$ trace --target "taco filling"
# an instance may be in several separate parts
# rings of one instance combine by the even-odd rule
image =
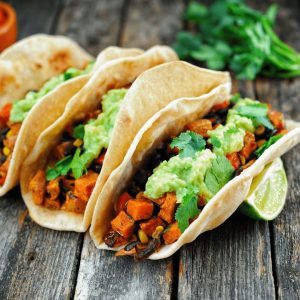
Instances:
[[[126,95],[127,89],[123,88],[110,90],[99,102],[99,108],[91,113],[86,114],[82,120],[78,123],[69,125],[63,133],[60,141],[54,149],[48,161],[46,168],[40,169],[30,181],[29,187],[34,203],[50,209],[59,209],[80,214],[84,213],[88,201],[95,185],[104,160],[106,149],[108,148],[117,114],[120,108],[122,101]]]
[[[5,105],[0,112],[0,185],[3,185],[5,181],[15,143],[17,139],[22,123],[34,105],[43,97],[65,81],[90,72],[93,68],[94,62],[90,62],[84,69],[68,68],[65,72],[50,79],[37,91],[29,91],[24,98]]]
[[[287,132],[284,125],[283,114],[272,109],[270,105],[249,99],[242,99],[237,95],[230,100],[217,105],[204,117],[193,121],[186,125],[184,131],[177,136],[166,141],[158,148],[152,152],[143,166],[134,176],[130,183],[120,196],[115,206],[115,216],[110,224],[110,228],[104,237],[104,241],[109,248],[121,248],[116,255],[132,255],[138,258],[146,258],[162,246],[174,243],[200,213],[202,209],[210,200],[226,183],[252,165],[263,152]]]

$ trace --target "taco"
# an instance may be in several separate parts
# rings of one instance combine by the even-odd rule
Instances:
[[[114,47],[109,47],[100,53],[95,64],[92,57],[71,40],[63,37],[54,37],[42,35],[38,35],[25,39],[3,52],[0,57],[0,103],[1,107],[0,116],[0,195],[3,195],[18,183],[20,166],[32,148],[40,133],[50,125],[63,113],[65,105],[73,95],[79,91],[88,80],[93,67],[97,68],[111,60],[130,55],[140,54],[143,50],[135,49],[122,49]]]
[[[118,59],[104,65],[96,70],[86,84],[70,101],[67,105],[64,114],[52,125],[41,134],[31,154],[24,164],[21,173],[21,185],[22,195],[31,216],[36,222],[43,226],[58,230],[86,231],[90,224],[95,202],[102,187],[112,170],[120,164],[137,131],[150,117],[168,103],[166,101],[142,97],[144,87],[147,83],[143,76],[137,77],[146,70],[169,61],[178,60],[175,52],[168,47],[156,46],[137,56]]]
[[[146,91],[149,96],[157,98],[185,89],[185,84],[189,85],[189,93],[175,100],[148,120],[136,136],[122,163],[110,176],[103,188],[95,208],[90,233],[97,247],[101,249],[117,250],[117,255],[132,255],[138,258],[162,259],[171,255],[183,245],[193,241],[203,232],[214,229],[226,220],[239,206],[247,196],[253,177],[259,174],[267,164],[283,154],[300,141],[300,124],[288,122],[284,123],[283,114],[274,110],[270,105],[254,100],[230,96],[228,87],[221,89],[222,84],[214,89],[205,93],[197,91],[197,85],[207,80],[207,75],[201,74],[202,70],[183,62],[177,62],[165,66],[165,74],[173,74],[166,80],[160,80],[160,89],[153,91]],[[183,73],[191,80],[187,83],[181,80],[179,74]],[[172,81],[173,85],[168,87],[168,81]]]

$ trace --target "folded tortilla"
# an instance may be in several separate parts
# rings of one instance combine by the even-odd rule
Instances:
[[[170,97],[157,99],[159,98],[148,97],[144,90],[148,85],[147,77],[143,76],[138,77],[143,72],[158,65],[171,61],[177,60],[177,56],[173,50],[168,47],[160,46],[156,46],[142,54],[130,57],[122,58],[114,60],[100,67],[95,71],[90,79],[80,91],[74,95],[67,105],[64,114],[41,134],[31,154],[24,164],[21,173],[21,189],[23,198],[27,206],[32,219],[42,226],[58,230],[69,230],[81,232],[86,231],[90,224],[96,200],[101,190],[103,185],[111,173],[122,161],[134,137],[138,131],[150,117],[162,108],[169,103]],[[98,177],[96,185],[86,207],[84,214],[78,214],[61,210],[51,210],[33,203],[31,192],[29,190],[29,183],[31,179],[39,169],[45,168],[47,163],[47,159],[53,148],[58,142],[66,126],[80,120],[80,116],[86,113],[92,112],[97,109],[100,99],[110,90],[124,87],[132,84],[122,102],[120,110],[117,116],[110,143],[106,153],[101,172]],[[157,80],[155,88],[160,88],[160,82]]]
[[[101,249],[116,250],[105,245],[103,238],[110,226],[110,222],[113,218],[114,204],[123,190],[130,182],[133,176],[140,167],[144,159],[163,141],[172,136],[177,136],[189,122],[204,116],[210,111],[213,106],[230,98],[230,83],[228,75],[220,73],[204,70],[183,62],[175,62],[161,67],[158,76],[161,88],[156,90],[145,89],[145,95],[151,98],[163,99],[167,95],[176,99],[148,120],[135,137],[122,163],[114,170],[105,184],[97,201],[93,216],[90,234],[96,246]],[[168,257],[178,250],[181,246],[194,240],[203,232],[214,229],[228,219],[246,198],[253,178],[260,173],[267,164],[283,154],[300,142],[300,123],[286,121],[289,132],[264,152],[255,163],[225,185],[204,207],[199,215],[182,234],[177,241],[169,245],[165,245],[149,257],[149,259],[160,259]],[[211,85],[213,79],[218,85]]]
[[[55,37],[43,35],[36,35],[21,41],[4,51],[0,58],[0,66],[4,64],[7,68],[3,70],[0,68],[0,82],[5,82],[5,76],[10,73],[14,76],[14,80],[0,90],[1,96],[1,100],[0,105],[14,101],[17,97],[22,98],[26,92],[31,89],[39,89],[44,82],[54,76],[63,72],[69,67],[77,67],[82,68],[93,58],[83,50],[75,43],[69,39],[62,37]],[[92,74],[85,74],[66,81],[51,91],[39,100],[30,111],[23,122],[14,147],[5,182],[0,188],[0,196],[4,195],[18,183],[21,166],[27,156],[31,151],[39,135],[61,115],[63,114],[65,107],[68,102],[88,81]],[[143,51],[139,49],[124,49],[116,47],[108,47],[98,55],[94,68],[96,70],[110,61],[124,57],[140,55]],[[37,69],[31,67],[39,64],[43,67]],[[58,58],[63,56],[66,60]]]

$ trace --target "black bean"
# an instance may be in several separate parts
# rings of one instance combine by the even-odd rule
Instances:
[[[138,170],[134,177],[134,181],[136,182],[137,186],[138,186],[142,189],[144,188],[146,183],[148,179],[148,174],[147,170],[143,169],[139,169],[141,170]]]
[[[2,143],[6,136],[6,135],[10,129],[9,127],[4,127],[6,128],[1,128],[0,131],[0,143]]]
[[[92,164],[91,169],[95,172],[99,174],[100,174],[102,168],[102,164]]]
[[[112,230],[108,232],[109,233],[105,235],[104,240],[105,244],[110,247],[114,247],[114,245],[117,240],[120,236],[120,234],[115,231]]]
[[[2,164],[6,161],[7,157],[5,155],[1,155],[0,158],[0,164]]]
[[[64,156],[73,155],[75,152],[77,148],[74,146],[73,145],[71,142],[69,145],[68,144],[64,152]]]
[[[241,174],[243,170],[243,169],[244,168],[240,167],[239,168],[235,170],[233,174],[233,178]]]
[[[127,190],[131,197],[135,198],[136,196],[141,190],[135,183],[133,180]]]
[[[261,139],[265,139],[268,140],[269,138],[277,133],[277,131],[278,130],[274,129],[265,128],[265,130],[264,134],[260,136]]]

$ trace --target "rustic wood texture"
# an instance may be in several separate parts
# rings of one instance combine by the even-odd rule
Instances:
[[[112,0],[106,1],[96,0],[67,0],[58,20],[57,29],[58,34],[66,35],[77,41],[91,53],[96,55],[105,47],[117,44],[121,23],[122,9],[126,2],[126,0]]]
[[[159,261],[136,262],[131,258],[116,258],[112,252],[100,251],[95,248],[88,234],[57,232],[42,228],[35,224],[24,214],[25,208],[17,188],[1,199],[0,206],[0,299],[133,299],[300,299],[300,249],[299,242],[300,222],[300,181],[300,145],[283,157],[290,185],[285,209],[273,223],[258,222],[245,218],[237,213],[217,229],[202,235],[193,243],[185,246],[170,259]],[[172,44],[177,31],[182,28],[181,15],[188,0],[113,0],[107,1],[95,0],[54,0],[50,1],[28,0],[8,0],[17,10],[19,25],[19,39],[37,32],[64,34],[74,39],[95,55],[106,46],[113,45],[147,48],[156,44]],[[286,80],[258,79],[254,81],[233,81],[233,92],[239,90],[242,95],[270,102],[276,108],[283,111],[286,116],[300,121],[300,108],[299,103],[300,79]],[[281,38],[300,51],[300,2],[296,0],[276,0],[280,6],[277,29]],[[264,10],[272,1],[250,0],[254,7]]]

